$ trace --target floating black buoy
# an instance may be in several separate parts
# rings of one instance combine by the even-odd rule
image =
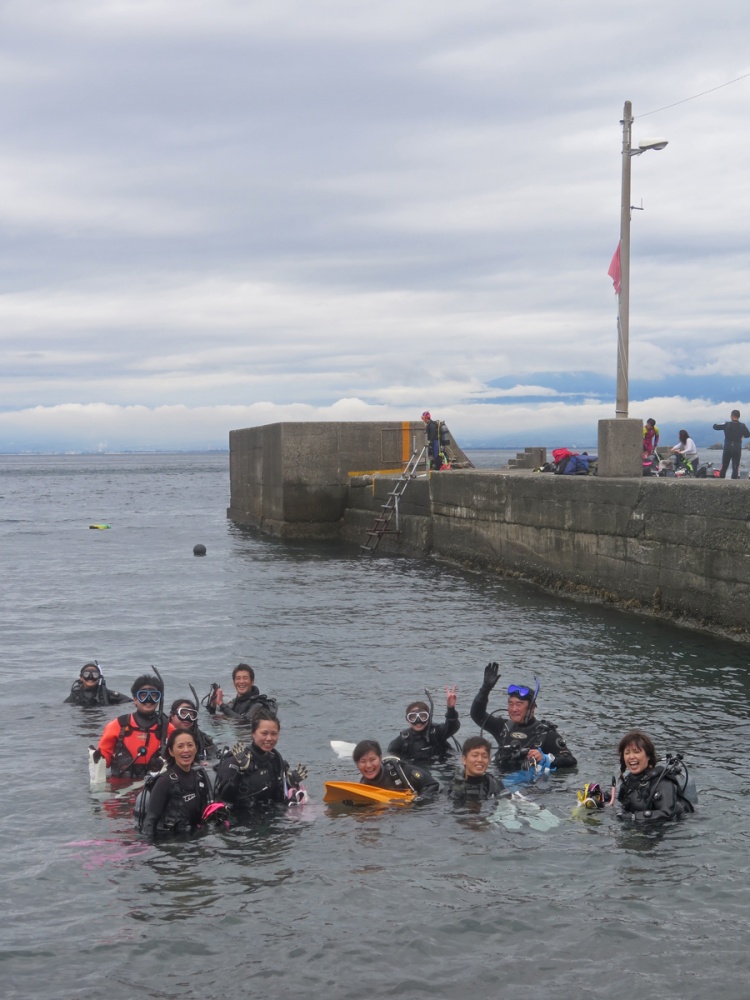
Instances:
[[[205,556],[207,551],[205,545],[201,544],[196,544],[193,549],[193,554],[196,556]]]

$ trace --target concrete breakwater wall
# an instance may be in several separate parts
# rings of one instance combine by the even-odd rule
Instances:
[[[563,477],[520,470],[504,472],[454,470],[412,480],[399,503],[398,534],[385,535],[378,551],[433,555],[463,565],[515,575],[542,585],[672,616],[747,637],[750,590],[750,483],[743,481]],[[298,467],[286,482],[282,474],[276,485],[258,480],[271,456],[247,452],[248,438],[231,440],[232,499],[228,514],[236,521],[284,536],[329,538],[361,544],[397,479],[394,475],[350,475],[339,461],[337,482],[319,475],[311,461],[306,475]],[[272,434],[273,445],[284,451],[283,435]],[[277,453],[273,458],[278,472],[285,466]]]

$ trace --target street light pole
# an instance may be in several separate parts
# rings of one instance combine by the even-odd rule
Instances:
[[[650,149],[662,149],[669,143],[664,137],[640,141],[636,149],[632,149],[632,132],[633,118],[631,101],[624,104],[623,115],[621,209],[620,242],[618,246],[619,262],[617,379],[615,420],[599,420],[598,437],[598,475],[605,478],[626,477],[640,477],[642,473],[642,421],[628,418],[629,394],[629,341],[630,271],[631,187],[631,159]],[[616,272],[610,268],[610,273],[616,282]]]
[[[625,101],[623,115],[621,206],[620,235],[620,290],[618,298],[618,338],[617,361],[616,418],[625,420],[628,416],[629,394],[629,317],[630,295],[630,250],[631,194],[632,127],[633,120],[631,101]]]

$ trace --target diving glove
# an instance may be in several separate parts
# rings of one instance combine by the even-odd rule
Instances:
[[[500,676],[499,665],[497,662],[491,661],[486,665],[484,672],[484,686],[490,689],[494,688]]]

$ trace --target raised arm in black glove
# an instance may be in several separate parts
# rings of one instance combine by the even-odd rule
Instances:
[[[490,689],[494,688],[500,676],[499,665],[497,662],[491,661],[486,665],[484,672],[484,678],[483,682],[484,686]]]

